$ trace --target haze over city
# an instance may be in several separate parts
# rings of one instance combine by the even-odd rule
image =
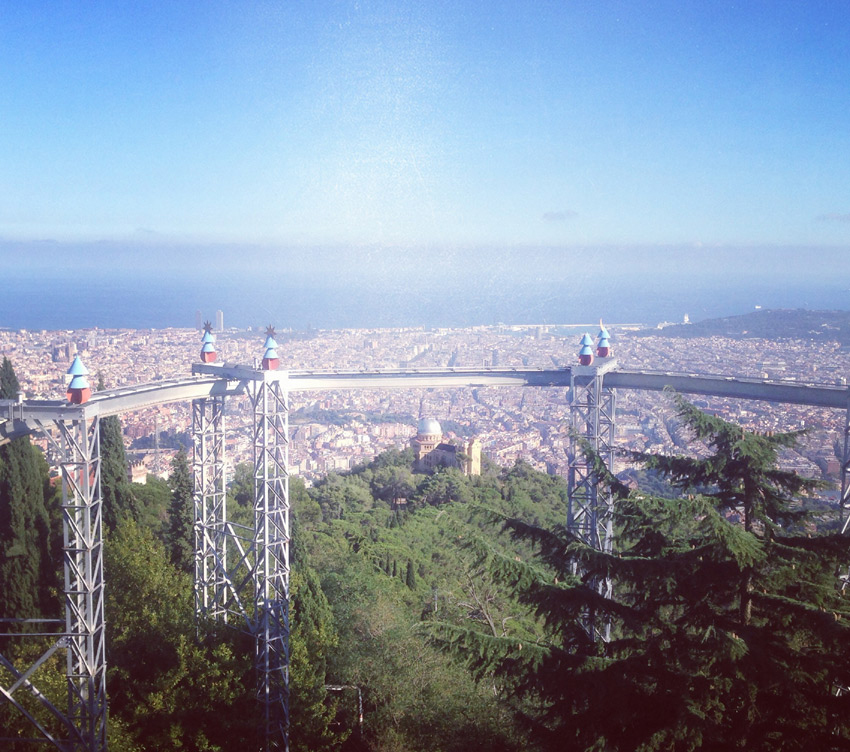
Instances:
[[[598,290],[608,289],[615,318],[646,320],[743,312],[757,306],[845,307],[850,208],[847,128],[850,13],[839,2],[718,3],[430,3],[350,2],[299,4],[174,3],[150,6],[33,3],[7,8],[0,23],[0,88],[4,103],[0,137],[5,157],[0,183],[0,263],[11,288],[0,305],[0,326],[189,325],[196,309],[227,309],[229,323],[332,326],[491,323],[502,320],[557,322],[599,316]]]

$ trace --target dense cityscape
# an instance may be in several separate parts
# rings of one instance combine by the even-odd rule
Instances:
[[[487,458],[506,467],[521,459],[550,474],[565,474],[568,409],[564,388],[481,388],[469,389],[341,390],[315,395],[292,394],[290,467],[309,484],[331,471],[345,471],[391,447],[405,448],[415,433],[418,417],[439,419],[449,440],[477,437]],[[369,369],[393,367],[563,367],[574,362],[581,328],[501,325],[456,329],[369,329],[325,330],[279,334],[281,369]],[[96,329],[77,331],[0,331],[0,355],[12,359],[27,398],[55,399],[63,394],[68,364],[77,353],[108,389],[186,375],[198,357],[200,336],[197,330],[180,328],[152,330]],[[719,374],[824,383],[838,383],[850,365],[850,358],[838,343],[816,344],[802,340],[736,339],[716,336],[687,339],[666,337],[663,328],[650,332],[611,325],[615,357],[623,368]],[[798,448],[783,455],[782,466],[805,475],[837,479],[844,417],[839,411],[784,404],[698,397],[695,404],[756,431],[807,430]],[[179,444],[190,442],[191,405],[176,403],[123,416],[125,442],[135,462],[134,477],[142,481],[148,472],[164,475]],[[622,391],[618,394],[616,443],[623,448],[668,453],[684,450],[687,438],[674,418],[673,404],[662,394]],[[219,361],[253,364],[262,353],[262,330],[248,331],[230,329],[216,332]],[[229,469],[251,459],[250,411],[245,397],[230,401],[228,421],[234,430],[228,452]],[[617,461],[617,471],[625,469],[624,460]]]

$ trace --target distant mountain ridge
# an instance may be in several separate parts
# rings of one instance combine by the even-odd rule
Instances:
[[[758,338],[771,340],[796,339],[839,342],[843,345],[850,345],[850,311],[836,310],[768,309],[735,316],[709,319],[693,323],[670,325],[662,329],[642,330],[637,336],[658,335],[660,330],[667,337],[690,337],[723,336],[733,338]]]

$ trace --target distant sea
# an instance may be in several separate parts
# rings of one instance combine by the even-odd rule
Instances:
[[[850,295],[846,290],[821,286],[780,290],[741,288],[675,290],[645,286],[637,289],[629,280],[612,280],[597,292],[541,282],[496,290],[450,285],[432,290],[376,284],[367,288],[331,288],[316,284],[309,286],[278,281],[271,287],[260,288],[245,279],[199,289],[191,279],[168,277],[156,282],[107,279],[94,284],[88,279],[42,277],[18,280],[0,296],[0,328],[23,329],[140,328],[194,327],[198,310],[204,319],[215,320],[215,311],[222,310],[225,326],[246,327],[273,324],[281,328],[312,328],[460,327],[498,324],[559,324],[592,322],[602,318],[611,323],[641,323],[654,325],[662,321],[680,322],[687,313],[692,321],[750,312],[757,306],[772,308],[847,309]]]
[[[850,309],[850,278],[840,273],[798,274],[792,269],[745,273],[731,266],[728,273],[707,263],[703,266],[666,268],[664,264],[621,264],[600,262],[577,273],[555,256],[511,254],[481,258],[457,256],[414,258],[361,256],[342,264],[324,259],[324,271],[316,271],[306,258],[281,267],[253,264],[225,266],[169,263],[163,255],[137,262],[125,254],[119,263],[77,268],[72,264],[19,265],[4,259],[0,289],[0,328],[23,329],[138,328],[195,327],[196,311],[214,322],[217,309],[223,311],[225,326],[244,328],[273,324],[278,328],[461,327],[498,324],[562,324],[594,322],[656,324],[662,321],[680,322],[686,313],[692,321],[751,312],[756,308]]]

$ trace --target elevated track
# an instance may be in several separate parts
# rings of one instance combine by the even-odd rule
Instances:
[[[233,396],[243,393],[255,371],[246,366],[218,365],[195,365],[192,376],[96,392],[85,406],[77,406],[62,400],[0,400],[0,444],[43,428],[58,420],[72,420],[83,414],[105,417],[165,404],[219,396]],[[497,368],[436,368],[430,369],[322,370],[279,371],[275,375],[291,393],[346,389],[516,387],[570,387],[573,369]],[[660,391],[668,387],[682,393],[803,405],[847,410],[850,406],[850,388],[840,385],[757,379],[722,375],[616,369],[607,372],[604,377],[605,388],[648,391]]]

